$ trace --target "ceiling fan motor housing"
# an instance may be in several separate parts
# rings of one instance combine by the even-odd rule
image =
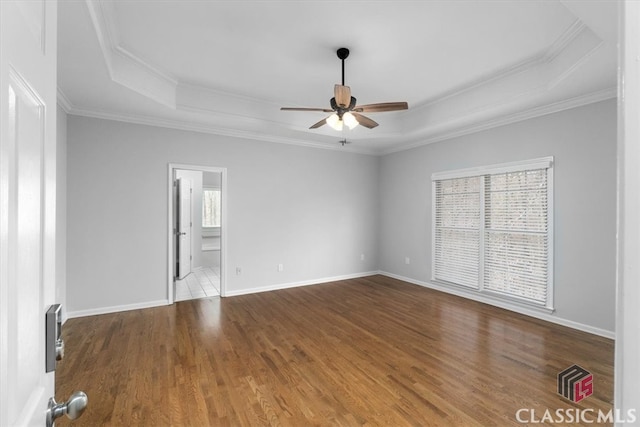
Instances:
[[[354,109],[357,101],[355,97],[351,96],[350,103],[347,107],[343,107],[337,104],[335,97],[331,98],[330,100],[330,104],[332,108],[341,119],[343,115],[343,114]]]

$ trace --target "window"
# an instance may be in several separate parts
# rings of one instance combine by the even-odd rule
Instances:
[[[433,174],[433,247],[432,280],[462,286],[479,292],[496,295],[552,309],[552,247],[551,243],[552,157],[535,160],[481,168]]]
[[[202,228],[213,228],[220,227],[221,223],[221,193],[220,189],[204,188],[203,191],[203,197]]]

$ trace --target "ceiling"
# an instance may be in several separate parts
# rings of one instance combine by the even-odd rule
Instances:
[[[379,154],[389,153],[520,120],[615,97],[617,64],[617,2],[592,0],[436,1],[278,1],[64,0],[59,2],[58,69],[59,102],[68,113],[283,143]],[[350,49],[345,78],[359,104],[407,100],[410,110],[367,114],[381,125],[373,129],[358,128],[338,132],[327,126],[312,130],[308,127],[325,117],[327,113],[279,111],[281,106],[328,108],[334,84],[341,82],[341,66],[335,50],[343,46]],[[345,138],[352,144],[337,144]]]

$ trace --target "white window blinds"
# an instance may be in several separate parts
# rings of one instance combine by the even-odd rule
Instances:
[[[435,254],[434,275],[437,280],[445,281],[476,288],[478,287],[479,262],[478,258],[480,235],[480,194],[481,182],[480,177],[469,177],[465,178],[442,180],[435,183],[436,204],[435,217],[435,246],[437,250]]]
[[[434,200],[433,245],[433,280],[460,285],[482,292],[491,293],[551,308],[552,304],[551,283],[551,246],[550,183],[552,158],[476,169],[434,174],[433,179]]]
[[[492,175],[486,177],[485,215],[484,288],[493,291],[543,304],[546,304],[548,252],[547,170],[541,169]]]

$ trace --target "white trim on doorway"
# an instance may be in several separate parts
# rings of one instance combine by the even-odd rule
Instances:
[[[167,289],[168,303],[172,305],[175,301],[174,286],[175,263],[174,260],[174,220],[175,222],[174,208],[173,187],[175,172],[178,170],[186,170],[217,173],[221,173],[221,225],[220,248],[220,294],[222,297],[226,296],[226,237],[228,228],[227,209],[227,169],[223,167],[168,163],[168,190],[167,194],[168,204],[167,244],[168,248],[167,255]]]

